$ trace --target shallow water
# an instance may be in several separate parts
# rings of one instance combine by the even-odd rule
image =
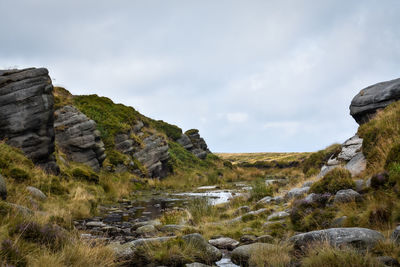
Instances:
[[[233,198],[241,195],[242,194],[231,190],[213,190],[215,191],[199,192],[189,192],[174,194],[174,196],[178,196],[199,197],[204,197],[208,198],[210,204],[212,205],[216,205],[226,203],[230,201]]]

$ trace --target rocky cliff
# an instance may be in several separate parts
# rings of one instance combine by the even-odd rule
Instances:
[[[91,167],[96,171],[100,170],[102,163],[106,157],[104,145],[100,138],[100,133],[96,128],[96,123],[74,107],[67,105],[55,111],[55,123],[56,141],[61,151],[66,154],[67,158],[72,161],[85,164]]]
[[[53,154],[55,149],[54,142],[55,135],[53,125],[53,107],[54,101],[52,92],[53,88],[51,80],[48,74],[48,70],[44,68],[30,68],[28,69],[0,70],[0,139],[5,139],[8,144],[19,148],[36,164],[41,166],[48,171],[58,174],[58,169]]]
[[[200,131],[196,129],[192,129],[187,131],[176,141],[180,144],[186,149],[196,156],[197,157],[201,159],[205,159],[207,155],[207,154],[211,153],[204,139],[200,136],[199,132]]]

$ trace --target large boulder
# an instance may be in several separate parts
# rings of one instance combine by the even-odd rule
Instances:
[[[313,231],[296,235],[290,238],[289,241],[293,243],[295,249],[303,251],[308,247],[313,244],[317,242],[328,242],[331,246],[335,246],[349,245],[359,249],[372,249],[379,241],[384,240],[384,236],[380,233],[376,231],[370,229],[364,228],[360,228],[354,227],[356,228],[329,228],[331,229]]]
[[[211,239],[208,241],[211,245],[216,247],[220,249],[225,249],[232,250],[238,246],[239,244],[239,242],[231,238],[227,237],[218,237],[220,238]]]
[[[52,82],[48,74],[48,70],[44,68],[30,68],[26,69],[0,70],[0,139],[6,139],[7,144],[19,148],[36,164],[48,171],[57,174],[59,169],[55,162],[53,154],[55,150],[54,140],[53,113],[53,107],[54,103]]]
[[[400,78],[398,79],[392,80],[375,84],[367,87],[361,90],[353,99],[350,106],[350,113],[357,122],[357,123],[362,124],[368,122],[375,115],[377,110],[384,108],[391,103],[400,99]]]
[[[96,128],[96,123],[76,108],[72,106],[65,106],[55,111],[55,121],[56,141],[59,147],[66,155],[69,160],[85,164],[91,167],[96,171],[99,170],[106,156],[104,145],[100,137],[100,132]]]
[[[220,250],[213,246],[208,243],[203,237],[203,236],[197,233],[193,233],[195,234],[191,234],[183,236],[182,239],[186,242],[191,244],[201,251],[204,258],[203,260],[208,263],[209,262],[214,262],[218,261],[222,258],[222,254]]]
[[[6,184],[5,180],[1,174],[0,175],[0,197],[2,200],[6,200],[7,196],[7,191]]]

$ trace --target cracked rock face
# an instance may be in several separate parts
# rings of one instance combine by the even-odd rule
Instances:
[[[189,130],[184,134],[182,134],[181,138],[176,141],[197,157],[201,159],[205,159],[207,155],[207,154],[211,153],[204,139],[199,135],[199,131],[196,129],[191,129],[193,130]]]
[[[104,145],[100,138],[100,132],[96,128],[96,123],[73,106],[64,106],[55,112],[55,118],[56,141],[61,150],[64,152],[69,160],[85,164],[93,168],[97,172],[100,168],[106,156],[105,153]]]
[[[48,70],[44,68],[31,68],[29,69],[0,70],[0,139],[6,139],[7,144],[19,148],[36,164],[42,167],[49,172],[57,174],[59,169],[55,162],[53,154],[55,149],[54,142],[53,111],[54,100],[52,92],[53,90],[51,79],[48,74]]]
[[[362,124],[368,122],[375,114],[377,110],[382,109],[393,102],[400,99],[400,78],[398,79],[392,80],[375,84],[365,88],[360,91],[353,99],[350,106],[350,113],[357,122],[357,123]]]
[[[345,141],[342,145],[342,149],[336,158],[330,158],[326,164],[322,167],[318,177],[322,177],[330,171],[335,168],[339,167],[343,167],[351,172],[352,176],[356,176],[360,174],[365,170],[366,166],[366,161],[365,157],[362,152],[362,144],[363,140],[357,134]]]
[[[169,171],[167,165],[168,159],[169,161],[170,156],[168,151],[169,147],[166,141],[161,136],[151,135],[153,136],[146,137],[143,141],[143,146],[140,150],[133,154],[133,155],[139,162],[145,166],[147,170],[150,177],[157,178],[162,178],[166,177]]]

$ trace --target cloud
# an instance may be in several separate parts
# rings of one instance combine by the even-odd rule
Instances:
[[[349,115],[348,107],[353,96],[362,88],[377,82],[397,78],[400,67],[400,32],[398,22],[399,1],[314,1],[310,0],[288,1],[242,1],[238,0],[170,1],[134,1],[122,0],[111,3],[105,0],[37,1],[0,1],[0,67],[44,66],[48,68],[55,84],[60,84],[76,94],[99,94],[133,107],[148,116],[173,123],[185,129],[199,128],[212,150],[232,152],[271,151],[308,151],[320,149],[334,142],[342,142],[356,131],[357,125]]]

